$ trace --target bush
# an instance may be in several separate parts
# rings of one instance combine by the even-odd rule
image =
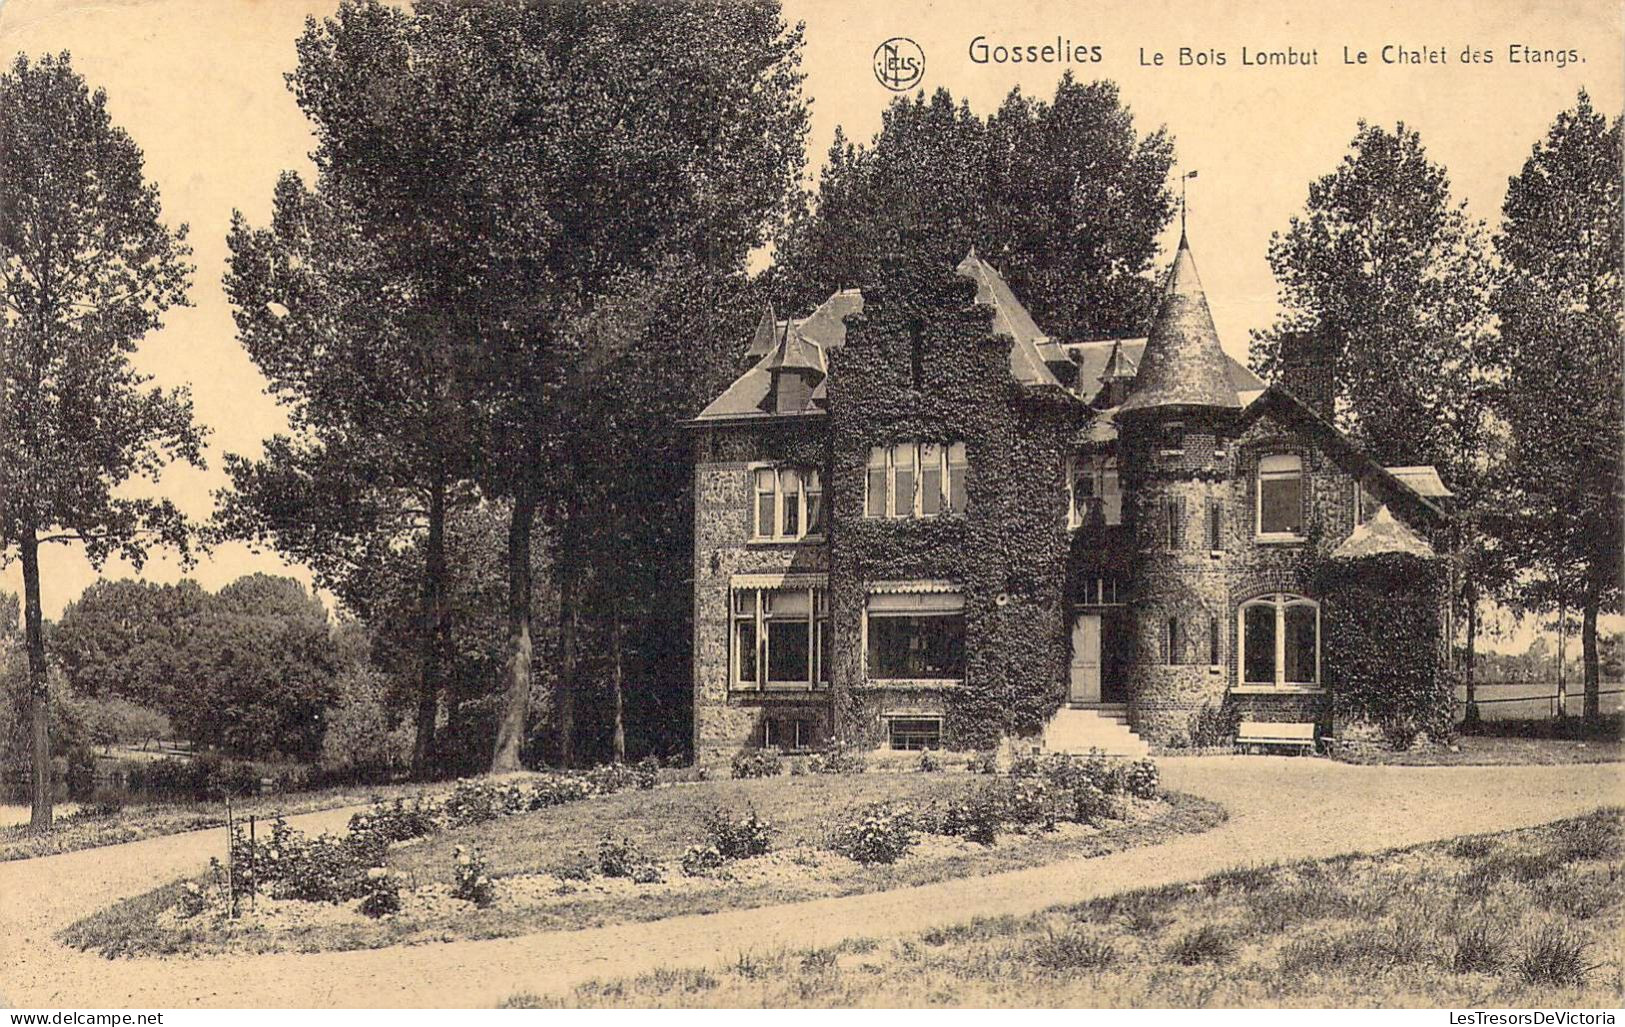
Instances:
[[[654,884],[663,882],[663,876],[657,866],[650,861],[634,866],[630,875],[631,880],[637,884]]]
[[[943,766],[941,762],[932,751],[928,749],[921,752],[917,766],[919,771],[923,773],[933,773],[943,771]]]
[[[278,864],[279,877],[275,879],[271,893],[276,898],[315,902],[339,903],[360,894],[365,878],[365,871],[370,868],[372,860],[363,857],[360,850],[345,840],[326,834],[292,846],[291,850]]]
[[[583,800],[591,796],[591,788],[585,780],[569,775],[548,775],[535,782],[532,786],[527,801],[528,810],[536,810]]]
[[[183,919],[188,919],[198,916],[207,908],[208,902],[206,892],[194,881],[188,881],[184,885],[177,903],[177,915]]]
[[[458,845],[454,850],[455,859],[453,896],[483,908],[490,906],[495,900],[494,886],[487,873],[487,866],[478,848],[469,849]]]
[[[806,761],[808,770],[815,774],[848,775],[863,774],[866,770],[866,759],[863,754],[857,751],[838,747],[831,747],[811,755]]]
[[[711,837],[713,846],[726,860],[747,858],[764,854],[769,851],[771,839],[771,826],[760,819],[753,806],[745,815],[737,817],[721,808],[713,810],[705,816],[705,827]]]
[[[618,843],[607,833],[600,841],[598,851],[598,871],[607,877],[631,878],[637,867],[647,862],[633,841],[623,837]]]
[[[861,810],[836,826],[830,834],[828,848],[859,863],[893,863],[903,856],[917,841],[909,809],[878,804]]]
[[[388,844],[428,835],[438,830],[438,812],[432,802],[419,795],[409,802],[400,796],[390,803],[376,802],[370,810],[353,815],[348,825],[351,835],[375,834]]]
[[[1047,781],[1040,779],[1012,779],[1004,789],[1003,817],[1011,823],[1023,827],[1036,828],[1043,831],[1054,830],[1057,820],[1056,803],[1057,791]]]
[[[374,919],[399,912],[401,905],[399,884],[394,874],[386,869],[380,867],[370,869],[366,876],[359,909],[364,915]]]
[[[595,767],[585,772],[583,776],[592,794],[607,795],[641,786],[641,779],[637,771],[623,763],[616,762]]]
[[[579,852],[573,857],[568,858],[552,869],[553,874],[562,880],[573,881],[587,881],[591,879],[597,868],[597,862],[585,852]]]
[[[1073,819],[1080,823],[1098,827],[1117,812],[1117,807],[1110,797],[1093,784],[1086,782],[1077,787],[1073,792]]]
[[[644,790],[652,790],[658,783],[659,779],[660,761],[652,755],[643,757],[634,765],[633,770],[636,776],[637,787]]]
[[[1168,954],[1170,958],[1181,965],[1190,966],[1205,962],[1216,963],[1226,961],[1233,952],[1233,944],[1227,935],[1215,925],[1208,924],[1184,934],[1169,948]]]
[[[1031,778],[1041,776],[1044,772],[1044,758],[1036,754],[1017,755],[1012,761],[1009,771],[1010,776],[1014,778]]]
[[[1126,786],[1130,795],[1142,800],[1151,800],[1157,796],[1159,787],[1159,773],[1155,762],[1150,759],[1142,759],[1129,765],[1126,776]]]
[[[716,846],[706,846],[694,845],[686,849],[681,860],[681,870],[687,876],[702,876],[721,868],[726,863],[726,859]]]
[[[1520,977],[1528,983],[1558,986],[1575,986],[1583,983],[1589,971],[1585,958],[1587,945],[1584,939],[1561,924],[1547,924],[1525,939],[1515,968]]]
[[[966,759],[966,770],[971,773],[976,774],[992,775],[997,773],[997,760],[996,753],[991,750],[977,751]]]
[[[95,791],[95,755],[88,747],[76,747],[68,751],[66,762],[66,785],[69,797],[75,800],[89,799]]]
[[[1501,949],[1503,929],[1498,925],[1481,918],[1458,933],[1452,967],[1456,973],[1493,973],[1503,965]]]
[[[443,804],[442,811],[448,826],[464,826],[492,821],[508,812],[507,789],[501,789],[491,782],[472,780],[459,780]]]
[[[783,759],[776,750],[751,748],[739,751],[732,759],[731,767],[732,777],[739,779],[767,778],[779,775],[783,769]]]
[[[984,786],[963,799],[949,802],[940,823],[941,834],[961,838],[988,846],[995,844],[1003,819],[1003,798],[1001,790],[993,786]]]
[[[325,711],[319,765],[324,773],[352,779],[380,779],[406,769],[411,761],[412,725],[392,714],[387,703],[388,677],[369,668],[341,672],[334,682],[339,699]]]

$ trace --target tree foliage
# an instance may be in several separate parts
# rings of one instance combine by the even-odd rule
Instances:
[[[1598,713],[1597,615],[1620,610],[1622,467],[1622,369],[1620,118],[1609,121],[1582,91],[1574,107],[1560,113],[1509,186],[1495,243],[1503,263],[1493,300],[1501,326],[1494,359],[1501,378],[1494,409],[1506,428],[1508,455],[1499,477],[1509,515],[1496,522],[1503,540],[1518,551],[1529,572],[1516,581],[1513,597],[1527,609],[1581,608],[1587,715]]]
[[[1068,72],[1048,102],[1012,91],[998,110],[984,120],[942,88],[932,96],[898,97],[884,114],[882,128],[868,145],[853,145],[838,130],[816,192],[794,217],[779,247],[776,291],[797,310],[819,302],[834,289],[873,281],[887,252],[904,249],[940,267],[954,267],[973,245],[995,263],[1044,328],[1062,340],[1143,333],[1150,315],[1158,234],[1170,221],[1174,203],[1165,183],[1173,160],[1173,141],[1162,128],[1141,136],[1112,82],[1077,83]]]
[[[166,465],[177,459],[202,467],[202,431],[194,424],[187,390],[159,391],[129,361],[140,339],[160,325],[165,310],[185,303],[190,267],[185,226],[173,231],[162,223],[157,187],[144,178],[142,153],[128,134],[111,123],[103,91],[91,91],[64,54],[32,61],[22,54],[0,78],[0,431],[0,550],[23,563],[25,622],[35,708],[35,830],[50,827],[48,703],[39,593],[38,546],[47,543],[78,543],[96,566],[115,552],[139,567],[152,543],[172,545],[189,554],[190,531],[186,519],[171,500],[130,496],[121,486],[133,480],[157,481]]]

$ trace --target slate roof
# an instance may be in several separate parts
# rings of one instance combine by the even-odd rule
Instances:
[[[1121,408],[1123,413],[1169,408],[1203,407],[1235,410],[1242,406],[1229,377],[1229,358],[1223,353],[1186,237],[1182,234],[1175,260],[1140,361],[1134,389]]]
[[[1355,559],[1386,554],[1405,554],[1430,559],[1437,555],[1431,546],[1395,517],[1384,504],[1367,522],[1358,526],[1331,554],[1334,559]]]
[[[1137,368],[1147,342],[1146,338],[1127,338],[1123,339],[1106,339],[1064,343],[1060,348],[1077,366],[1077,393],[1087,402],[1092,402],[1102,387],[1110,357],[1114,349],[1120,347],[1122,358],[1129,363],[1131,371]],[[1225,354],[1226,368],[1229,381],[1243,406],[1264,390],[1266,384],[1244,365]]]
[[[1058,346],[1038,328],[1030,314],[1017,298],[997,270],[980,258],[973,247],[956,269],[956,273],[973,280],[977,285],[976,303],[993,308],[993,332],[1012,338],[1013,343],[1010,356],[1010,369],[1015,380],[1024,385],[1063,388],[1047,365],[1043,350],[1050,349],[1060,355]]]
[[[801,341],[797,345],[809,344],[817,351],[820,362],[817,369],[827,371],[828,354],[843,347],[845,339],[845,317],[863,310],[863,297],[858,289],[836,291],[806,318],[774,321],[774,334],[769,336],[758,326],[746,355],[757,362],[698,414],[697,420],[780,417],[785,415],[767,412],[762,409],[771,389],[773,362],[778,349],[792,333]],[[819,382],[810,396],[811,407],[803,413],[821,413],[827,398],[827,380]]]

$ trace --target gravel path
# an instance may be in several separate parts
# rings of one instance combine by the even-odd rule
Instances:
[[[1191,879],[1231,866],[1385,848],[1471,833],[1531,826],[1625,800],[1625,764],[1522,767],[1356,767],[1324,760],[1283,757],[1214,757],[1160,760],[1164,785],[1224,803],[1232,818],[1211,832],[1099,858],[889,892],[571,932],[356,952],[117,961],[66,949],[50,940],[60,927],[112,901],[198,868],[222,845],[218,830],[0,865],[0,1000],[21,1007],[488,1007],[516,992],[557,993],[590,978],[638,973],[659,966],[706,966],[735,958],[741,951],[827,945],[849,936],[893,936],[978,915],[1031,912],[1054,904],[1141,886]],[[343,827],[351,810],[331,810],[292,819],[295,825],[313,831]]]

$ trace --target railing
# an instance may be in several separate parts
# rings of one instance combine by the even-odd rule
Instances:
[[[1548,702],[1548,714],[1555,718],[1558,714],[1559,693],[1508,697],[1485,698],[1476,696],[1478,689],[1501,687],[1516,687],[1522,684],[1517,682],[1481,682],[1474,685],[1475,696],[1471,704],[1479,706],[1507,703],[1529,703]],[[1565,691],[1561,696],[1565,701],[1565,713],[1568,701],[1579,700],[1583,701],[1584,691],[1571,692]],[[1598,689],[1598,697],[1625,694],[1625,686],[1616,688]],[[1469,705],[1465,697],[1457,697],[1454,702],[1463,707]]]

